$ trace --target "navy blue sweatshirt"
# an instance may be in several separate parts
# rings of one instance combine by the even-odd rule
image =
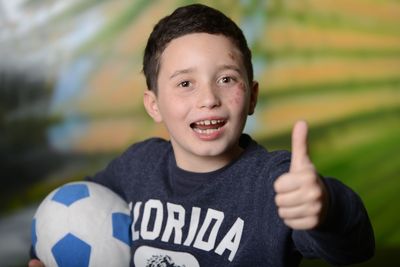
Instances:
[[[302,257],[322,259],[332,264],[342,265],[363,261],[371,257],[374,251],[374,238],[372,228],[366,211],[359,197],[350,189],[335,179],[323,178],[329,193],[330,199],[326,222],[317,229],[309,231],[295,231],[286,226],[278,215],[274,199],[273,182],[282,174],[289,170],[290,162],[290,153],[286,151],[269,152],[246,135],[242,135],[241,142],[244,151],[240,157],[221,169],[208,173],[194,173],[185,171],[177,167],[171,143],[164,140],[155,138],[133,145],[124,153],[109,164],[105,169],[89,179],[107,186],[119,194],[131,205],[133,218],[132,231],[132,266],[294,266],[298,266]]]

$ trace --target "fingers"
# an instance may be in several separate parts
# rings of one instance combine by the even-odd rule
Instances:
[[[321,196],[321,190],[319,190],[318,182],[314,181],[314,177],[308,177],[304,178],[297,178],[299,185],[291,191],[284,191],[279,189],[275,189],[276,193],[275,201],[278,207],[289,207],[300,206],[306,203],[311,202],[318,200]],[[288,177],[293,175],[286,174],[284,178]],[[307,178],[310,181],[302,181]],[[277,180],[277,183],[281,181]],[[303,184],[299,183],[303,182]],[[278,186],[274,187],[277,188]],[[304,174],[307,175],[309,174]]]
[[[285,223],[287,225],[293,229],[302,230],[312,229],[318,226],[324,219],[327,205],[327,193],[323,183],[316,173],[312,168],[309,168],[296,173],[287,173],[278,178],[274,186],[276,193],[275,200],[278,210],[278,215]],[[289,183],[291,179],[293,182],[291,186],[285,186],[285,183]]]
[[[274,186],[275,192],[280,193],[288,193],[296,190],[300,188],[301,186],[301,181],[297,180],[295,175],[294,177],[291,173],[286,173],[282,175],[275,181]]]
[[[321,211],[322,207],[323,206],[319,203],[317,202],[312,204],[308,203],[305,203],[302,205],[287,207],[282,207],[278,209],[278,212],[280,217],[285,219],[286,220],[296,220],[309,217],[313,217],[316,214]]]
[[[304,217],[296,219],[284,219],[285,224],[289,226],[291,228],[297,230],[307,230],[315,228],[319,224],[319,220],[317,216],[307,216],[309,217]]]
[[[33,259],[29,261],[28,266],[29,267],[45,267],[44,265],[41,261],[34,259]]]
[[[308,185],[314,183],[316,178],[316,173],[315,169],[313,165],[308,165],[308,166],[303,168],[303,169],[296,172],[291,172],[285,173],[278,178],[275,182],[274,184],[274,188],[276,193],[286,193],[297,190],[304,186],[304,185]]]
[[[280,208],[291,208],[303,206],[307,206],[307,204],[311,204],[311,206],[322,198],[323,190],[321,190],[321,182],[316,174],[311,170],[303,170],[302,172],[295,174],[289,173],[285,174],[278,178],[274,185],[276,193],[275,199],[276,205]],[[285,183],[291,180],[296,181],[291,184],[292,187],[289,186],[285,187]]]

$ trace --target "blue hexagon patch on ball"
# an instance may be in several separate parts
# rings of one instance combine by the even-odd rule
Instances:
[[[69,184],[62,186],[54,195],[52,199],[52,200],[60,203],[66,205],[64,206],[69,206],[75,202],[84,198],[89,197],[89,190],[86,184]]]
[[[53,246],[52,251],[54,257],[59,267],[68,267],[72,266],[77,267],[88,267],[89,265],[91,250],[91,246],[77,237],[69,233],[63,238],[59,241]]]
[[[132,221],[130,216],[129,215],[122,213],[116,212],[112,214],[112,220],[113,236],[117,239],[123,242],[129,246],[131,246],[131,235],[130,228]]]

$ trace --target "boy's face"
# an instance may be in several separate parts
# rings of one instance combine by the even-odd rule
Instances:
[[[182,36],[173,40],[168,44],[161,56],[157,95],[152,91],[146,91],[144,98],[145,107],[156,122],[163,122],[168,130],[178,166],[184,169],[195,171],[208,171],[224,166],[240,153],[238,141],[245,124],[247,115],[252,113],[255,107],[258,89],[258,83],[249,84],[240,52],[229,39],[221,35],[213,35],[205,33],[195,33]]]

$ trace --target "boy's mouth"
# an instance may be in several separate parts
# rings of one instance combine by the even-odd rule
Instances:
[[[216,131],[217,131],[225,125],[227,121],[223,119],[212,119],[210,120],[202,120],[195,122],[191,123],[190,126],[194,131],[200,134],[211,134]]]

